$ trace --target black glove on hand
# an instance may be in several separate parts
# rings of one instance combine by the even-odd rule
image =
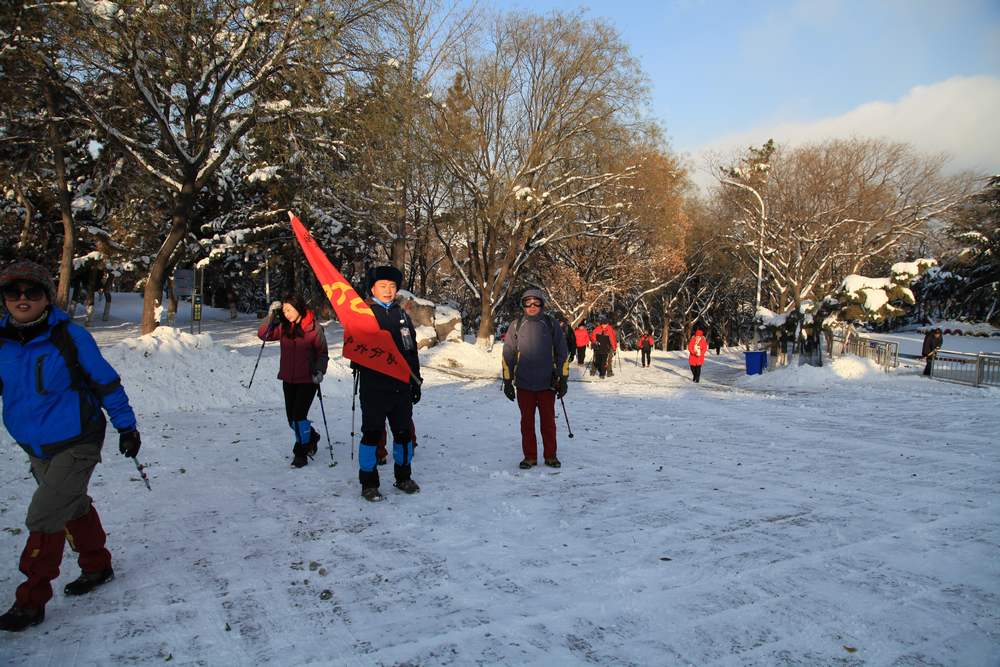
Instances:
[[[421,385],[414,381],[411,381],[410,386],[411,401],[414,405],[420,402],[421,396]]]
[[[120,433],[119,447],[120,453],[127,457],[135,458],[140,450],[141,442],[140,436],[138,430],[132,430]]]
[[[511,401],[515,401],[516,395],[515,388],[511,380],[505,380],[503,384],[503,391],[506,397]]]
[[[568,390],[568,376],[560,376],[557,381],[556,390],[557,397],[561,399],[565,396]]]

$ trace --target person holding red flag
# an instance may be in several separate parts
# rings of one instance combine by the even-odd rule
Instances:
[[[359,448],[359,478],[362,488],[362,496],[369,501],[380,501],[384,498],[379,489],[380,482],[377,466],[377,450],[387,418],[393,438],[393,451],[395,487],[408,494],[416,493],[421,489],[412,478],[411,463],[414,449],[412,419],[412,408],[421,398],[419,364],[416,342],[416,332],[410,317],[395,300],[403,275],[394,266],[379,266],[373,270],[369,283],[371,297],[365,301],[377,319],[380,328],[390,333],[397,349],[411,370],[410,382],[406,382],[355,362],[351,364],[359,373],[359,395],[362,412],[361,440]]]

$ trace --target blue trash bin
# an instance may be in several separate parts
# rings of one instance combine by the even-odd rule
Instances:
[[[766,351],[750,351],[744,352],[745,356],[746,375],[762,374],[767,365],[767,355]]]

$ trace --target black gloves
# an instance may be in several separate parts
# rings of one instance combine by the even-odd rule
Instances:
[[[410,386],[410,391],[412,404],[416,404],[419,403],[421,396],[421,387],[419,383],[415,381],[411,381]]]
[[[514,386],[512,380],[504,380],[503,385],[503,391],[505,395],[510,401],[514,401],[516,397],[515,387]]]
[[[124,431],[120,434],[119,447],[120,453],[127,457],[135,458],[140,450],[141,442],[140,436],[138,430]]]
[[[560,375],[558,379],[556,385],[556,393],[558,398],[562,399],[566,394],[568,390],[568,377]]]

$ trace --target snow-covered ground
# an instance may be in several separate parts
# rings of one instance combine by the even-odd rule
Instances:
[[[423,492],[407,497],[391,488],[391,467],[382,469],[387,501],[373,506],[360,499],[355,462],[350,460],[351,375],[339,357],[340,329],[330,328],[333,365],[322,387],[337,467],[330,467],[325,437],[315,461],[301,471],[289,467],[292,435],[283,418],[275,345],[267,345],[251,390],[245,389],[258,349],[255,319],[206,309],[205,337],[167,331],[136,341],[135,317],[120,299],[119,319],[93,328],[137,408],[152,485],[148,492],[110,437],[91,489],[105,522],[118,578],[84,598],[66,598],[60,589],[78,573],[69,550],[44,625],[0,639],[0,664],[361,665],[997,665],[1000,661],[1000,391],[934,382],[907,368],[887,375],[851,358],[820,369],[791,368],[746,378],[739,352],[709,357],[700,386],[692,383],[682,354],[654,352],[652,368],[640,369],[628,352],[616,377],[596,382],[575,366],[566,405],[575,436],[570,440],[561,411],[558,420],[561,469],[519,470],[518,410],[499,392],[497,357],[454,342],[424,353],[426,385],[415,415],[419,438],[413,473]],[[23,514],[33,486],[23,453],[2,433],[0,459],[5,481],[0,502],[0,587],[10,598],[21,579],[15,565],[24,541]],[[324,431],[318,403],[311,416]]]

